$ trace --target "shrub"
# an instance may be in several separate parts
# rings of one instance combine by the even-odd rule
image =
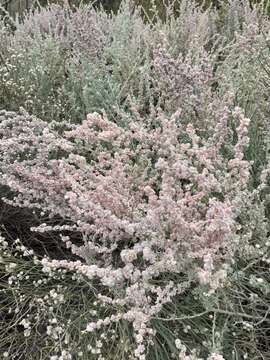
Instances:
[[[2,20],[0,30],[0,107],[0,189],[1,193],[0,284],[0,345],[2,358],[63,360],[68,359],[182,359],[187,360],[258,359],[268,357],[269,335],[265,330],[269,325],[269,218],[268,100],[269,23],[261,7],[253,8],[238,0],[232,0],[217,9],[198,7],[195,2],[182,1],[178,18],[168,6],[164,22],[157,17],[146,23],[139,8],[132,9],[126,1],[118,13],[109,15],[90,6],[71,7],[55,5],[35,10],[26,15],[23,22]]]
[[[111,19],[108,15],[101,11],[96,12],[91,5],[79,7],[75,12],[67,6],[52,5],[48,8],[35,10],[27,15],[23,23],[16,23],[16,31],[7,37],[10,44],[0,66],[1,76],[0,104],[2,109],[17,110],[22,106],[31,113],[48,121],[52,120],[59,121],[66,119],[71,119],[75,122],[82,121],[89,111],[98,111],[103,108],[107,110],[113,107],[125,107],[126,93],[141,98],[142,108],[147,101],[144,97],[147,91],[150,65],[149,51],[146,41],[146,34],[150,27],[144,24],[137,10],[131,15],[128,5],[124,4],[121,11]]]
[[[86,327],[85,332],[98,331],[115,322],[126,321],[132,323],[136,345],[133,357],[145,358],[147,344],[155,333],[150,323],[160,312],[189,286],[199,281],[213,293],[226,279],[226,268],[230,263],[239,244],[239,232],[241,225],[237,220],[248,193],[249,164],[243,158],[244,147],[248,144],[247,132],[249,123],[239,108],[230,109],[229,101],[227,111],[215,123],[211,137],[203,136],[203,128],[195,129],[192,124],[181,124],[181,110],[168,119],[159,111],[155,111],[148,117],[141,117],[132,103],[132,116],[124,122],[125,126],[121,127],[107,119],[106,115],[90,114],[84,122],[60,136],[44,122],[25,114],[1,113],[1,161],[2,183],[18,194],[13,200],[5,200],[15,206],[33,208],[51,218],[59,216],[66,221],[60,225],[41,224],[32,230],[37,232],[66,231],[70,234],[61,238],[79,259],[75,261],[48,259],[41,260],[45,273],[65,269],[98,284],[97,300],[113,309],[113,314],[89,323]],[[231,144],[231,157],[222,156],[222,148],[228,146],[231,130],[228,124],[230,120],[235,122],[237,141]],[[80,234],[80,245],[72,242],[72,233]],[[126,350],[128,355],[132,351],[132,346]],[[218,114],[225,109],[214,109]]]

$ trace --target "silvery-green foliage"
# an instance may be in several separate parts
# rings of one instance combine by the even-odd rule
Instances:
[[[70,60],[69,71],[69,76],[64,86],[67,96],[67,100],[71,105],[74,110],[84,116],[88,112],[103,109],[107,111],[115,107],[125,107],[126,102],[128,95],[134,98],[142,107],[150,101],[150,91],[149,87],[150,81],[151,61],[147,35],[150,30],[148,25],[144,24],[137,10],[132,14],[127,4],[124,4],[120,12],[110,20],[110,33],[100,56],[96,57],[94,61],[85,53],[76,54],[74,58]]]
[[[79,64],[72,62],[69,66],[69,78],[63,87],[63,92],[66,96],[67,101],[71,111],[73,121],[82,120],[86,113],[93,111],[99,111],[103,109],[107,111],[118,104],[120,105],[121,97],[121,83],[117,82],[109,72],[106,66],[101,60],[98,66],[82,58]]]
[[[161,42],[165,41],[169,48],[171,54],[177,56],[181,53],[185,54],[189,51],[195,53],[203,47],[209,47],[212,43],[216,41],[217,33],[217,27],[216,23],[218,18],[218,15],[215,9],[211,7],[205,10],[202,6],[198,5],[198,2],[194,0],[184,0],[180,2],[176,17],[175,14],[169,14],[166,22],[159,21],[155,24],[157,41]]]
[[[110,107],[125,107],[127,95],[137,99],[143,109],[150,102],[150,87],[149,76],[151,64],[149,44],[149,26],[144,23],[137,9],[133,14],[126,2],[118,14],[111,17],[103,12],[94,10],[91,5],[83,5],[76,10],[66,6],[52,5],[47,8],[38,9],[27,15],[23,23],[16,23],[16,30],[7,37],[10,45],[0,66],[2,86],[1,108],[15,110],[22,106],[32,113],[46,119],[60,120],[64,118],[73,118],[73,121],[81,121],[87,112]],[[4,49],[4,43],[1,43],[1,54]]]
[[[8,53],[3,60],[0,67],[1,77],[1,86],[0,91],[1,107],[16,110],[19,106],[23,106],[32,113],[36,113],[46,119],[60,119],[65,111],[65,102],[61,92],[61,88],[66,76],[66,54],[56,41],[52,37],[48,37],[41,42],[37,38],[32,43],[30,47],[23,47],[19,48],[12,45],[8,48]]]
[[[236,102],[244,108],[247,115],[251,120],[250,131],[250,146],[248,152],[248,157],[254,161],[254,178],[255,184],[258,180],[258,174],[268,157],[269,127],[268,119],[270,114],[269,99],[269,65],[268,67],[270,52],[269,41],[270,31],[266,28],[262,32],[257,21],[251,24],[244,24],[241,32],[235,34],[235,39],[231,45],[229,52],[217,70],[217,75],[223,79],[219,88],[221,92],[229,86],[236,95]]]
[[[249,1],[241,0],[229,0],[220,3],[220,12],[218,22],[219,26],[218,28],[220,33],[224,38],[228,42],[232,41],[237,33],[241,33],[245,31],[245,27],[256,24],[262,29],[268,26],[268,22],[265,5],[264,1],[253,4],[251,8]]]
[[[46,8],[37,8],[31,13],[26,14],[23,22],[17,22],[16,25],[15,41],[18,42],[30,41],[34,38],[39,37],[41,42],[45,37],[53,37],[62,47],[71,51],[78,56],[85,55],[90,59],[94,60],[101,53],[105,43],[109,41],[109,36],[111,32],[111,21],[107,14],[101,10],[97,12],[91,5],[83,5],[75,9],[67,5],[64,6],[53,4]]]

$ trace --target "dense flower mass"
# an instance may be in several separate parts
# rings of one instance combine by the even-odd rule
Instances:
[[[75,255],[81,259],[74,261],[45,259],[41,261],[45,271],[64,269],[86,276],[90,280],[98,279],[104,287],[105,294],[99,293],[99,300],[106,303],[122,305],[123,309],[114,319],[106,318],[87,325],[86,331],[93,331],[114,321],[124,319],[132,322],[136,336],[137,346],[134,355],[141,359],[147,336],[153,334],[149,325],[152,317],[157,315],[165,304],[172,301],[174,297],[183,291],[181,282],[173,281],[157,286],[152,282],[168,273],[188,275],[190,283],[197,278],[213,292],[226,278],[226,267],[230,262],[235,250],[237,233],[241,227],[237,220],[248,184],[249,164],[245,161],[243,151],[248,142],[247,131],[249,122],[238,107],[227,111],[226,117],[235,123],[237,141],[232,146],[234,153],[232,158],[226,158],[221,151],[229,131],[223,115],[215,124],[215,131],[212,138],[202,137],[190,122],[186,125],[181,123],[181,108],[168,119],[161,110],[154,111],[149,117],[140,117],[134,110],[125,126],[121,127],[108,119],[105,114],[91,113],[86,120],[59,135],[52,126],[25,113],[1,112],[0,119],[2,184],[6,185],[18,195],[6,202],[15,206],[37,209],[51,217],[60,216],[65,222],[60,225],[41,224],[31,230],[38,232],[61,231],[80,233],[81,245],[72,243],[72,236],[67,235],[62,239]]]
[[[269,22],[260,6],[253,8],[239,0],[231,0],[219,9],[198,7],[195,2],[182,0],[178,16],[173,15],[169,5],[165,24],[157,18],[144,20],[138,8],[133,11],[126,1],[117,15],[109,15],[88,5],[73,9],[66,5],[54,5],[28,13],[22,22],[2,19],[0,25],[0,187],[1,194],[0,279],[0,307],[0,340],[3,344],[3,357],[16,360],[23,346],[22,359],[35,351],[34,359],[64,360],[68,359],[193,360],[258,359],[259,354],[264,354],[269,340],[264,330],[269,324],[269,279],[267,275],[270,259],[268,182],[270,171],[268,148],[269,128],[267,120],[269,116],[268,95]],[[6,336],[2,322],[6,322],[10,336]]]

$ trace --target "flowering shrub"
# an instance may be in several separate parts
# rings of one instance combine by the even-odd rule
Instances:
[[[244,159],[243,151],[248,142],[247,135],[249,120],[245,118],[240,108],[230,109],[216,122],[213,134],[210,138],[197,135],[205,129],[195,129],[192,124],[181,124],[181,109],[169,119],[160,111],[153,110],[151,116],[142,119],[134,107],[132,114],[123,128],[107,119],[106,115],[89,114],[84,122],[65,132],[63,138],[44,122],[23,113],[19,114],[5,112],[1,113],[1,161],[2,183],[18,194],[13,200],[5,200],[12,205],[36,209],[50,217],[59,216],[66,221],[60,225],[41,224],[31,230],[39,232],[64,231],[71,234],[61,236],[66,245],[79,259],[75,261],[49,259],[45,258],[41,261],[45,272],[65,269],[93,281],[97,281],[103,286],[97,296],[100,302],[119,308],[115,314],[87,324],[85,332],[93,332],[120,320],[132,322],[137,346],[134,350],[134,356],[143,359],[146,352],[146,345],[155,332],[151,327],[151,319],[158,315],[162,308],[197,280],[213,292],[226,281],[226,269],[238,245],[237,233],[241,227],[237,220],[243,200],[247,195],[249,164]],[[230,159],[221,154],[230,131],[228,124],[229,118],[235,123],[237,141],[232,145],[233,155]],[[73,244],[72,232],[80,233],[81,244]],[[162,280],[167,273],[177,277],[173,280]],[[186,280],[181,280],[180,274],[185,274]]]
[[[102,12],[97,13],[91,6],[78,8],[75,12],[68,6],[63,7],[53,3],[49,8],[40,8],[36,9],[31,13],[26,14],[23,23],[17,23],[15,41],[17,43],[30,42],[35,38],[43,39],[49,37],[54,39],[61,44],[63,48],[69,49],[80,54],[86,54],[88,58],[96,58],[100,53],[106,42],[110,31],[110,22],[107,16]]]
[[[268,180],[270,169],[268,155],[268,48],[269,24],[260,8],[251,9],[239,0],[232,0],[218,12],[212,9],[204,10],[193,2],[182,1],[179,18],[174,18],[168,10],[166,22],[144,23],[137,8],[133,14],[127,1],[118,14],[110,16],[89,6],[73,9],[56,5],[29,13],[22,23],[15,22],[16,30],[9,29],[5,21],[1,22],[0,95],[0,174],[1,195],[0,284],[0,344],[3,358],[63,359],[182,359],[188,360],[257,359],[267,354],[269,337],[265,330],[269,323],[269,281],[267,271],[270,261]],[[18,228],[12,224],[12,211],[20,212],[25,219]]]

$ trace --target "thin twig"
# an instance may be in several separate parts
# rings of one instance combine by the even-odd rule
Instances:
[[[155,317],[152,319],[156,320],[167,321],[177,321],[188,320],[203,316],[204,315],[211,313],[222,314],[232,316],[236,316],[254,320],[258,320],[260,321],[254,325],[257,325],[264,321],[269,321],[270,323],[270,318],[268,319],[267,320],[267,315],[268,315],[270,311],[270,307],[264,316],[264,317],[259,316],[255,316],[243,313],[229,311],[220,309],[216,309],[208,310],[203,312],[188,316],[185,316],[177,318],[178,317],[166,318]]]
[[[187,320],[202,316],[210,312],[209,310],[202,312],[194,315],[181,317],[179,318],[174,317],[172,318],[164,318],[154,317],[153,319],[157,320],[168,321],[178,321]]]

